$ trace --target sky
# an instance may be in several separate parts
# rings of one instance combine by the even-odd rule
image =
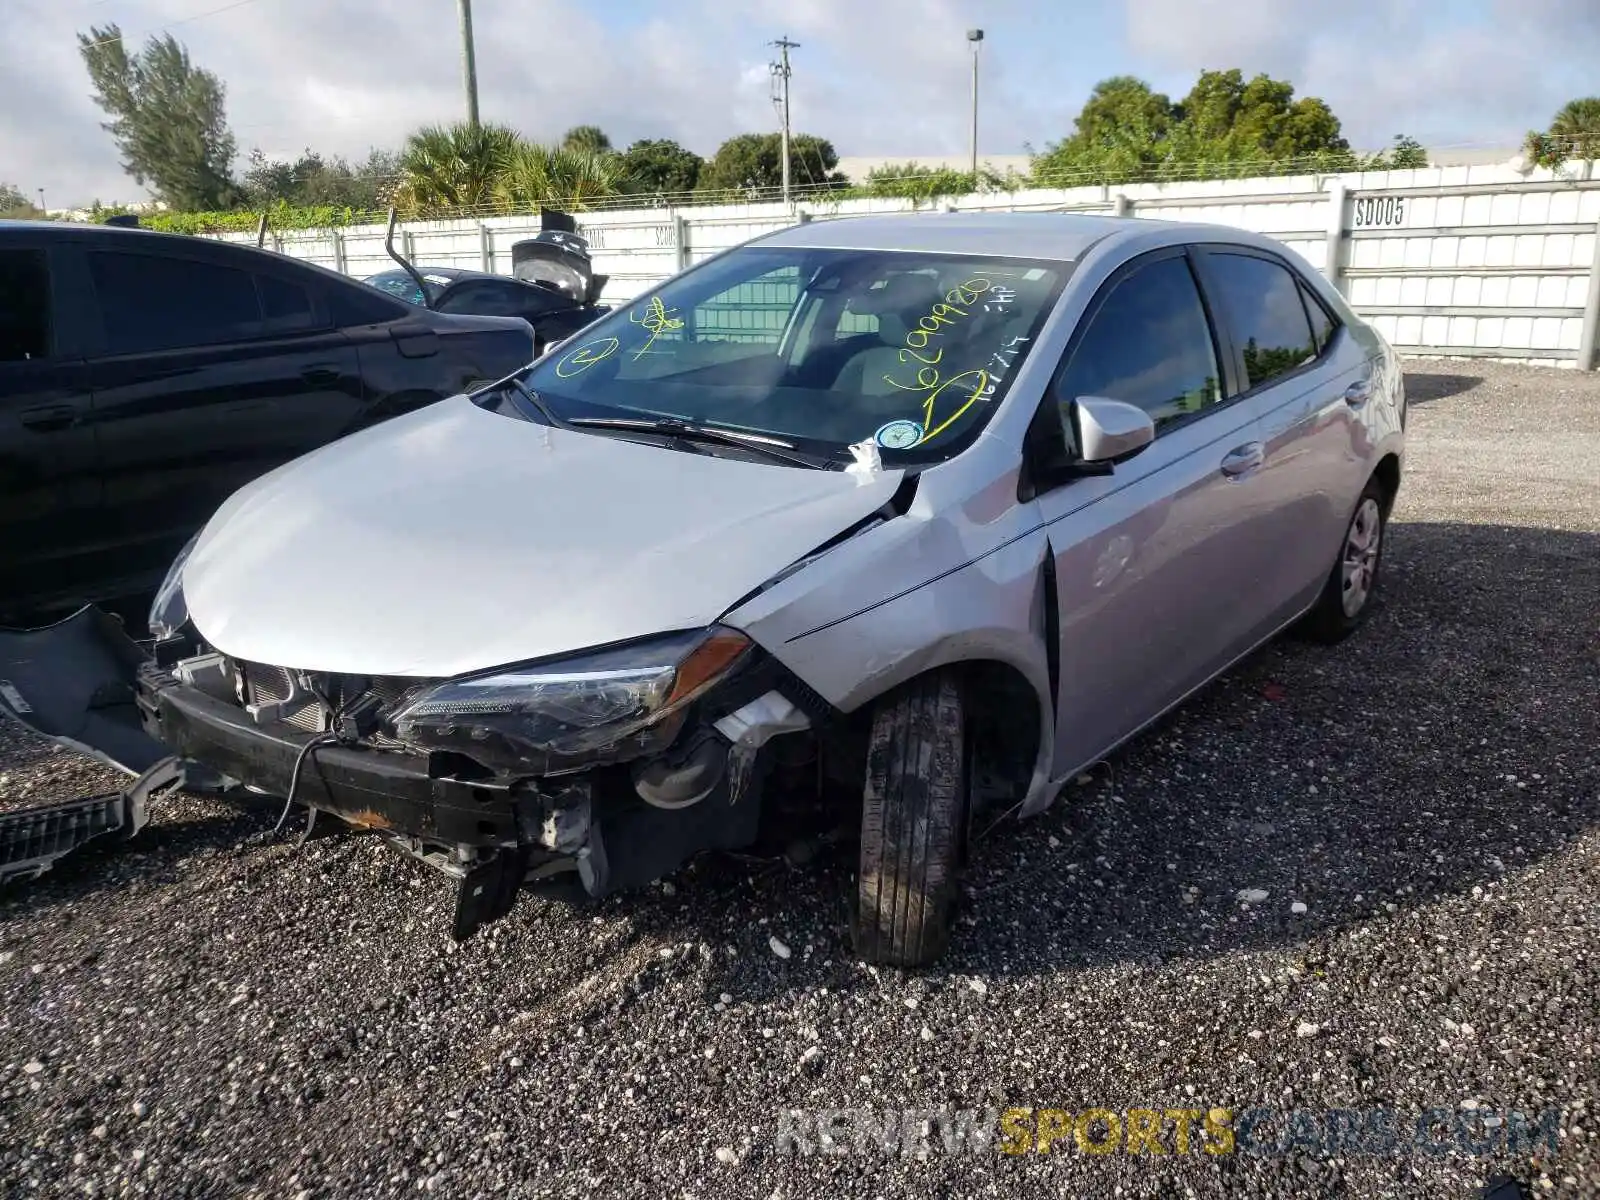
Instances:
[[[1096,80],[1134,73],[1177,97],[1203,68],[1267,72],[1329,102],[1356,148],[1374,150],[1404,132],[1433,147],[1512,147],[1572,97],[1594,93],[1600,50],[1600,0],[957,0],[473,0],[481,115],[547,141],[578,123],[599,124],[619,147],[639,138],[671,138],[706,156],[735,132],[777,129],[768,71],[773,38],[791,37],[793,127],[828,138],[842,156],[937,157],[965,154],[969,138],[971,53],[965,30],[982,27],[979,154],[1018,155],[1063,137]],[[464,117],[455,0],[0,0],[0,181],[46,197],[48,207],[144,200],[142,189],[123,173],[76,48],[75,32],[116,22],[134,48],[152,33],[170,31],[227,86],[227,113],[242,157],[253,148],[291,158],[306,148],[360,159],[370,147],[396,147],[415,127]]]

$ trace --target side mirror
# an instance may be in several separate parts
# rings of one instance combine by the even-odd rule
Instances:
[[[1069,441],[1078,448],[1080,461],[1084,464],[1109,466],[1132,457],[1151,444],[1155,436],[1154,424],[1148,413],[1134,405],[1105,397],[1084,396],[1062,405],[1063,422],[1071,422],[1068,429]]]

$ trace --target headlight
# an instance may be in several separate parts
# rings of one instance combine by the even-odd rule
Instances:
[[[186,624],[189,616],[182,586],[182,569],[200,537],[197,532],[180,551],[155,595],[150,612],[148,624],[152,636],[159,641],[172,636]]]
[[[389,718],[399,739],[418,748],[457,752],[499,769],[539,771],[591,761],[622,761],[664,748],[676,736],[688,705],[743,660],[751,645],[747,638],[733,630],[714,627],[613,648],[554,662],[500,669],[493,673],[451,680],[409,696]]]

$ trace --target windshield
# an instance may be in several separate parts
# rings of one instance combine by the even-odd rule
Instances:
[[[986,423],[1036,337],[1071,267],[1068,263],[902,252],[752,246],[737,250],[668,281],[585,330],[528,371],[526,382],[558,417],[664,418],[780,437],[808,449],[848,460],[848,445],[872,439],[894,461],[939,461],[959,452]]]
[[[368,277],[363,282],[389,294],[413,304],[421,305],[423,301],[421,291],[409,273],[400,268]],[[440,274],[423,271],[422,275],[430,290],[430,299],[436,299],[443,288],[451,282],[450,278]]]

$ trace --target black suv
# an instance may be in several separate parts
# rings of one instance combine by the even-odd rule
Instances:
[[[333,272],[274,253],[203,239],[106,226],[0,221],[0,621],[138,593],[156,586],[175,555],[230,493],[273,467],[365,426],[503,377],[534,358],[533,330],[520,318],[436,314]]]

